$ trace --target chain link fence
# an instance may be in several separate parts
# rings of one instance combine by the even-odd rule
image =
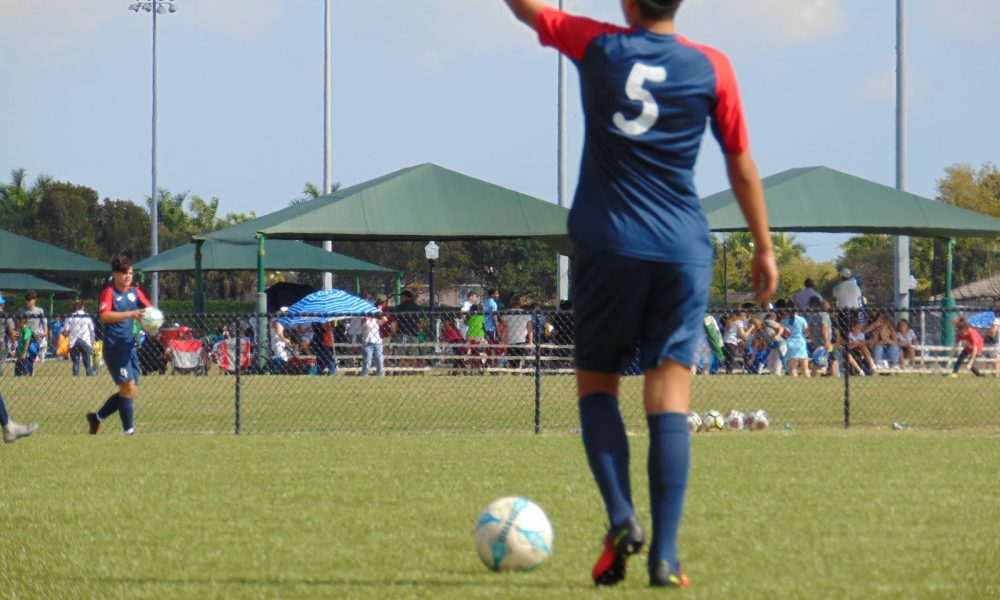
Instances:
[[[330,323],[285,328],[278,344],[272,315],[171,314],[157,336],[145,338],[139,350],[143,373],[135,406],[138,432],[263,433],[292,432],[356,433],[473,432],[576,433],[578,426],[573,359],[573,317],[571,312],[502,312],[494,325],[491,314],[472,324],[460,312],[390,313],[388,322],[365,326],[364,317],[345,317]],[[805,360],[796,359],[796,343],[782,331],[796,329],[787,311],[713,310],[706,316],[706,333],[718,325],[718,340],[711,333],[702,341],[693,384],[692,411],[767,410],[773,427],[849,427],[997,428],[1000,423],[998,348],[991,326],[977,329],[986,342],[974,365],[979,376],[968,371],[966,362],[953,378],[954,348],[943,339],[952,320],[969,311],[960,307],[945,313],[939,308],[909,310],[905,315],[877,308],[846,312],[811,310],[798,313],[812,329]],[[96,410],[116,388],[101,361],[99,344],[90,355],[78,346],[61,357],[59,336],[27,366],[8,335],[0,377],[0,388],[15,419],[40,422],[48,433],[86,433],[85,413]],[[635,360],[622,381],[621,406],[629,429],[643,431],[642,378]],[[905,317],[913,334],[900,335],[899,321]],[[50,319],[54,323],[89,317],[69,316]],[[95,325],[98,341],[103,329]]]

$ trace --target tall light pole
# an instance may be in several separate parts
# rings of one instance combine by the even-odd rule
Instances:
[[[151,122],[152,132],[151,155],[151,204],[150,208],[151,218],[151,256],[158,256],[158,213],[157,190],[157,81],[156,77],[157,37],[157,15],[176,12],[175,0],[150,0],[137,2],[129,6],[130,10],[137,13],[141,10],[152,14],[152,111]],[[154,305],[158,305],[159,288],[158,283],[158,273],[154,272],[151,279],[150,298]]]
[[[566,106],[567,98],[567,71],[565,55],[558,53],[558,102],[557,163],[557,190],[559,206],[569,208],[570,204],[567,192],[567,126],[566,121],[567,110]],[[570,298],[569,279],[570,264],[567,256],[557,255],[557,301]],[[559,0],[558,9],[563,10],[564,0]]]
[[[330,194],[332,185],[331,148],[331,109],[330,105],[331,97],[331,21],[332,15],[331,0],[325,0],[324,27],[324,154],[323,195]],[[323,290],[332,290],[333,278],[333,273],[327,272],[323,274]],[[332,241],[326,239],[323,243],[323,249],[331,253],[333,249]]]
[[[896,94],[897,98],[896,113],[896,188],[902,191],[906,189],[906,76],[906,33],[905,0],[897,0],[896,5]],[[894,240],[894,306],[904,311],[910,307],[910,259],[909,236],[896,236]],[[900,313],[897,317],[906,315]]]

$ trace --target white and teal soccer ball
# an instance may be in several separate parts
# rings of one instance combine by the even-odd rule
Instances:
[[[747,422],[747,428],[751,430],[760,431],[767,429],[769,427],[770,421],[768,413],[763,409],[756,409],[749,414]]]
[[[156,334],[160,329],[163,323],[164,317],[161,311],[155,307],[147,307],[140,318],[139,323],[141,329],[150,335]]]
[[[692,412],[687,416],[688,427],[690,432],[693,433],[704,430],[704,425],[701,417],[697,412]]]
[[[538,505],[523,497],[509,496],[496,499],[487,506],[478,519],[475,530],[475,547],[482,562],[492,571],[523,571],[533,569],[546,560],[552,551],[554,535],[551,524],[544,512]]]
[[[746,416],[741,411],[733,410],[726,415],[725,420],[726,427],[731,430],[742,430],[745,428]]]
[[[701,417],[706,431],[722,431],[725,427],[725,420],[722,414],[718,411],[713,409],[708,411]]]

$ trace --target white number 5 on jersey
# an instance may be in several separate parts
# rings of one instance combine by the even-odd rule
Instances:
[[[643,87],[646,81],[660,83],[666,81],[667,73],[665,68],[657,66],[651,66],[640,63],[636,63],[631,70],[625,86],[625,92],[629,99],[642,103],[642,112],[634,119],[628,120],[621,112],[616,112],[613,116],[613,124],[626,135],[638,136],[643,134],[653,127],[659,115],[659,108],[652,94]]]

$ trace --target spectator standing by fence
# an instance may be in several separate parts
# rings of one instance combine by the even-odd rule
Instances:
[[[37,344],[34,340],[32,330],[27,324],[27,318],[23,314],[19,314],[16,319],[16,351],[15,376],[33,376],[35,361],[38,350]]]
[[[510,308],[503,314],[503,321],[506,326],[504,330],[506,339],[502,341],[507,348],[507,354],[509,358],[509,366],[516,362],[516,368],[523,369],[523,357],[529,354],[533,340],[533,326],[532,315],[522,308],[520,296],[514,295],[510,301]]]
[[[380,328],[389,322],[387,316],[379,312],[374,315],[366,316],[363,325],[363,337],[362,342],[363,362],[360,375],[367,376],[374,362],[376,372],[376,376],[385,376],[384,347]]]
[[[681,0],[626,0],[621,3],[629,27],[622,27],[564,13],[537,0],[505,0],[517,17],[536,31],[542,44],[554,47],[576,63],[580,76],[586,127],[579,181],[568,224],[576,248],[573,277],[577,347],[577,382],[583,444],[611,525],[602,552],[590,575],[597,585],[616,585],[625,575],[625,561],[645,544],[645,537],[635,513],[631,495],[628,440],[618,404],[621,369],[640,347],[645,380],[644,401],[649,431],[648,471],[653,533],[648,557],[649,581],[653,586],[688,587],[676,549],[690,460],[690,443],[687,419],[690,406],[691,366],[707,300],[712,261],[710,235],[693,182],[693,170],[708,121],[725,155],[731,185],[755,241],[750,278],[759,303],[767,300],[777,285],[777,272],[766,219],[763,189],[751,154],[735,77],[727,58],[716,50],[692,43],[676,35],[673,18]]]
[[[461,307],[460,312],[459,331],[463,337],[467,337],[468,329],[467,318],[471,310],[472,306],[478,304],[478,294],[473,291],[468,292],[466,300]]]
[[[812,299],[821,300],[823,296],[816,291],[814,281],[810,278],[806,278],[804,282],[804,287],[791,295],[791,300],[800,311],[806,311],[809,307]]]
[[[79,376],[81,359],[84,365],[86,376],[90,376],[94,374],[92,355],[93,346],[95,341],[95,331],[93,319],[85,309],[85,302],[81,299],[75,299],[74,304],[74,312],[67,317],[65,328],[68,341],[70,358],[72,362],[72,373],[74,377]]]
[[[32,290],[25,293],[25,303],[18,312],[27,318],[27,325],[31,330],[33,338],[37,346],[37,355],[43,363],[44,361],[45,353],[48,346],[48,323],[46,318],[44,309],[37,305],[37,293]]]
[[[487,342],[499,342],[499,330],[500,319],[498,314],[500,310],[499,297],[499,291],[495,288],[491,288],[488,292],[487,297],[483,304],[483,312],[485,316],[485,332]]]
[[[16,324],[14,316],[6,314],[6,299],[0,292],[0,377],[4,372],[7,361],[15,356],[16,348],[16,344],[13,343],[16,336]]]

